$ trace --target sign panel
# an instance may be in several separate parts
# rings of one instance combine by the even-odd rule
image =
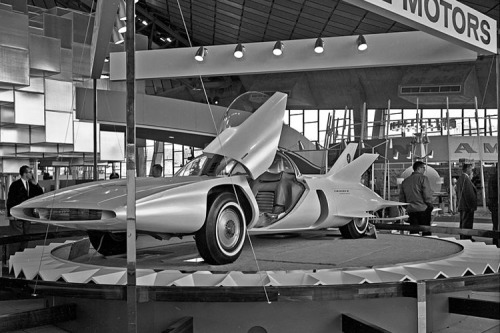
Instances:
[[[455,0],[343,0],[346,2],[365,9],[394,20],[414,28],[447,40],[480,53],[485,54],[497,54],[497,21]]]
[[[449,137],[449,145],[450,161],[458,161],[461,159],[473,159],[476,163],[481,160],[485,162],[498,162],[498,140],[496,136],[483,136],[481,137]]]

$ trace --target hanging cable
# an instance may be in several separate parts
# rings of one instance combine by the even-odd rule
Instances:
[[[207,103],[212,120],[219,143],[222,150],[223,146],[219,136],[220,130],[217,125],[215,120],[206,89],[201,75],[198,75],[200,80],[204,96]],[[257,269],[260,275],[265,273],[261,272],[253,245],[247,228],[245,228],[247,238],[249,242]],[[177,0],[178,9],[179,9],[181,17],[186,34],[188,41],[190,47],[193,47],[189,34],[183,13],[180,5],[179,0]],[[230,177],[232,184],[233,190],[239,206],[241,207],[238,194],[235,185]],[[266,299],[268,304],[272,303],[269,298],[265,284],[262,284]],[[227,164],[227,156],[224,154],[223,156]],[[264,276],[261,280],[264,281]]]

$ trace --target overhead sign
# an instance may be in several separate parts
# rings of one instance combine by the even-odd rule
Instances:
[[[455,0],[343,0],[346,2],[378,14],[417,29],[431,34],[475,51],[482,54],[497,54],[497,21]]]

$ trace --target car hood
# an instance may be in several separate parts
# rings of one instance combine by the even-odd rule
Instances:
[[[101,181],[82,184],[47,193],[24,202],[21,206],[28,207],[50,207],[53,205],[59,207],[69,207],[92,208],[110,209],[126,205],[127,189],[127,180],[111,180],[109,181]],[[146,198],[152,195],[212,178],[207,176],[192,176],[190,177],[154,178],[136,178],[136,197],[137,203]]]

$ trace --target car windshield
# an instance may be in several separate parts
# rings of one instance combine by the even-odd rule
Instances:
[[[294,169],[291,163],[287,158],[282,155],[278,153],[277,155],[276,153],[274,160],[272,164],[268,169],[267,172],[272,173],[278,173],[282,172],[289,173],[295,173]]]
[[[201,155],[190,162],[183,167],[177,172],[175,176],[195,176],[200,175],[207,160],[208,159],[206,155]]]
[[[270,96],[260,92],[250,91],[252,92],[247,92],[239,96],[230,104],[225,113],[220,127],[218,132],[221,132],[228,128],[239,126],[245,120],[259,108],[263,104],[268,100]]]
[[[183,167],[176,173],[175,177],[195,176],[199,176],[203,174],[213,176],[226,176],[240,174],[246,175],[247,173],[246,169],[238,162],[230,158],[224,158],[223,156],[217,155],[211,157],[206,155],[201,155],[190,162]]]

